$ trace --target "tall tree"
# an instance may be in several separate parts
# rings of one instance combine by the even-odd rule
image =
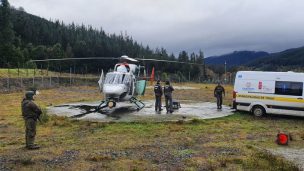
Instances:
[[[13,43],[14,37],[13,27],[10,18],[10,6],[8,0],[1,0],[0,11],[0,29],[1,41],[0,43]]]
[[[13,63],[17,61],[11,61],[10,58],[14,53],[15,49],[13,45],[14,37],[14,33],[12,28],[12,24],[10,20],[10,6],[8,0],[1,0],[0,13],[0,50],[1,54],[0,61],[0,65],[2,65],[2,67],[8,64],[9,63]]]
[[[197,59],[197,63],[202,64],[203,64],[202,71],[203,69],[203,78],[206,79],[207,79],[207,74],[205,62],[203,51],[200,50],[199,53],[199,55]]]
[[[191,66],[187,64],[179,64],[179,69],[177,70],[181,71],[182,74],[188,78],[190,71]],[[183,51],[179,53],[178,60],[180,62],[189,62],[189,57],[187,52],[185,51]]]

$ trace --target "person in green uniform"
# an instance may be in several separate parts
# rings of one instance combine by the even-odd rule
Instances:
[[[173,112],[173,108],[172,108],[173,106],[172,93],[174,90],[173,86],[171,85],[169,81],[166,81],[166,85],[164,87],[164,92],[166,105],[166,109],[167,113],[171,113]]]
[[[216,97],[217,101],[217,109],[222,109],[223,94],[225,97],[225,90],[223,86],[219,83],[218,84],[215,88],[214,91],[214,96]]]
[[[36,129],[37,121],[42,113],[41,109],[33,102],[34,100],[35,91],[27,91],[25,94],[25,98],[23,99],[21,104],[22,114],[23,117],[25,122],[25,134],[26,148],[29,149],[36,149],[40,148],[38,145],[34,144],[36,132]]]
[[[162,106],[161,99],[163,94],[162,87],[160,84],[160,80],[158,80],[154,87],[155,99],[155,111],[158,112],[156,111],[161,112],[162,110]]]

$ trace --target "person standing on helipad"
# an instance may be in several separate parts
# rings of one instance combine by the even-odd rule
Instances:
[[[223,86],[219,83],[218,84],[215,88],[214,91],[214,97],[216,97],[217,101],[217,109],[222,109],[223,94],[225,97],[225,90]]]
[[[21,104],[22,114],[23,117],[25,122],[25,134],[26,148],[29,149],[36,149],[40,148],[38,145],[34,144],[36,132],[36,127],[37,121],[42,113],[41,109],[33,102],[34,100],[35,91],[27,91],[25,94],[25,98],[23,99]]]
[[[162,87],[160,84],[160,80],[157,80],[157,82],[154,87],[155,99],[155,111],[158,112],[156,111],[160,112],[162,110],[162,106],[161,99],[163,94]]]
[[[169,81],[166,81],[166,85],[164,87],[164,92],[166,105],[166,109],[167,113],[172,113],[173,111],[173,104],[172,97],[172,93],[174,90],[175,89],[171,86]]]

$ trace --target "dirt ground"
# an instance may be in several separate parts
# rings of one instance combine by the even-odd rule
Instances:
[[[296,137],[287,148],[304,149],[304,119],[297,117],[268,116],[261,118],[256,118],[246,113],[239,113],[223,118],[207,120],[194,119],[187,122],[174,122],[152,123],[148,121],[142,122],[120,123],[103,123],[72,120],[62,117],[49,116],[44,113],[42,117],[42,123],[38,124],[36,142],[41,145],[41,150],[29,151],[24,148],[24,124],[20,112],[20,102],[23,96],[21,92],[7,94],[1,94],[0,103],[0,170],[300,170],[297,166],[281,157],[274,156],[270,153],[259,151],[256,147],[275,149],[280,147],[274,143],[278,130],[287,131]],[[75,87],[63,88],[42,90],[40,95],[36,97],[36,102],[43,108],[64,103],[87,101],[95,101],[101,99],[97,87]],[[216,100],[212,96],[214,85],[194,84],[185,85],[194,87],[198,89],[184,90],[176,90],[175,97],[181,100],[212,101]],[[232,86],[225,86],[227,93],[224,103],[228,106],[231,102]],[[148,88],[146,96],[141,99],[151,100],[154,94]]]

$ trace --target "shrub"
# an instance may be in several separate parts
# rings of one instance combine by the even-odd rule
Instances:
[[[49,119],[49,115],[47,115],[47,109],[46,108],[42,108],[42,114],[40,116],[40,123],[43,124],[47,123],[48,122],[50,118]]]

